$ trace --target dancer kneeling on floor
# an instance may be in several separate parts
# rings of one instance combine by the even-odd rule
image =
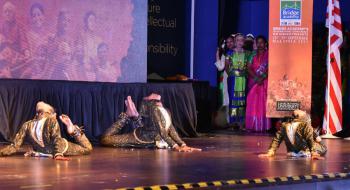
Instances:
[[[140,114],[138,112],[130,96],[129,95],[125,101],[126,107],[126,112],[121,113],[118,120],[109,128],[106,131],[101,138],[101,144],[106,146],[121,147],[132,147],[145,148],[149,147],[166,148],[171,148],[176,151],[185,152],[202,151],[200,149],[189,147],[181,140],[172,123],[169,111],[164,108],[161,101],[161,96],[157,94],[152,94],[144,98],[141,105]],[[120,134],[121,129],[127,125],[132,125],[134,129],[130,133]]]
[[[260,154],[259,157],[270,157],[274,156],[280,144],[284,140],[288,151],[287,155],[291,157],[310,157],[310,156],[314,159],[322,159],[327,150],[326,146],[321,141],[321,139],[311,126],[311,120],[309,114],[301,110],[295,110],[292,117],[291,121],[282,123],[281,129],[277,132],[275,137],[274,137],[267,153],[265,154]]]
[[[24,123],[17,134],[16,134],[12,144],[0,149],[0,156],[7,156],[13,154],[17,152],[24,141],[25,137],[29,140],[30,144],[33,148],[33,151],[27,152],[24,156],[52,157],[57,160],[70,160],[63,156],[82,155],[89,154],[92,150],[92,146],[90,142],[78,126],[73,124],[68,116],[62,115],[59,117],[66,126],[68,134],[75,138],[76,143],[72,143],[61,137],[60,127],[56,118],[56,114],[53,107],[48,104],[44,102],[38,102],[36,106],[36,115],[34,119]]]

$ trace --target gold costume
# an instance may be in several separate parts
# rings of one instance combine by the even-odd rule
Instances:
[[[61,137],[60,127],[56,118],[54,117],[47,117],[43,123],[42,127],[38,128],[37,125],[40,120],[35,119],[25,122],[22,126],[11,144],[1,149],[0,150],[0,156],[7,156],[16,153],[26,138],[29,142],[35,152],[46,155],[54,157],[59,156],[82,155],[89,154],[92,150],[92,146],[90,142],[85,135],[78,126],[75,126],[75,130],[73,134],[76,144],[68,141],[64,138]]]
[[[323,156],[327,151],[326,146],[321,142],[316,142],[315,140],[318,135],[314,131],[311,125],[304,121],[294,120],[291,122],[284,122],[281,127],[281,129],[277,132],[275,137],[273,139],[268,151],[269,154],[275,154],[280,144],[284,139],[288,153],[299,153],[301,150],[302,152],[317,153]],[[293,137],[295,138],[290,138],[289,134],[291,129],[289,127],[294,123],[296,127]]]
[[[170,112],[164,108],[164,112],[162,112],[162,108],[155,106],[148,102],[144,101],[142,104],[141,113],[142,117],[132,118],[128,117],[125,113],[121,113],[118,120],[109,128],[106,131],[101,138],[101,144],[105,146],[122,147],[137,147],[141,148],[150,147],[156,147],[160,148],[173,147],[176,145],[185,146],[185,142],[181,139],[172,123],[170,118],[165,118],[168,116],[170,117]],[[132,132],[124,134],[120,134],[120,130],[127,125],[130,125],[134,128]]]

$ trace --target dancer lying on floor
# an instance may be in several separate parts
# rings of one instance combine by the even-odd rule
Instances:
[[[299,110],[294,110],[292,118],[294,118],[290,122],[286,122],[282,123],[281,129],[277,132],[275,137],[274,137],[267,153],[265,154],[260,154],[259,157],[270,157],[274,156],[280,144],[284,140],[288,151],[287,156],[294,157],[310,157],[310,156],[314,159],[322,159],[322,157],[327,151],[326,146],[321,142],[321,138],[314,131],[311,125],[311,121],[310,117],[306,112]]]
[[[92,145],[82,131],[78,126],[73,124],[68,116],[62,115],[59,117],[64,124],[66,125],[67,133],[73,137],[77,143],[77,144],[69,142],[65,139],[61,137],[60,127],[56,118],[56,114],[52,106],[43,102],[38,102],[36,106],[36,115],[34,119],[26,122],[23,124],[19,131],[15,136],[13,143],[5,147],[0,150],[0,156],[7,156],[13,154],[17,152],[24,141],[25,137],[29,140],[30,144],[33,148],[33,151],[27,152],[24,156],[30,156],[51,157],[57,160],[70,160],[63,156],[80,155],[84,155],[89,154],[92,150]]]
[[[101,136],[101,144],[106,146],[121,147],[133,147],[144,148],[148,147],[167,148],[169,147],[176,151],[184,152],[201,151],[200,149],[189,147],[181,140],[172,123],[170,113],[163,106],[161,102],[161,96],[157,94],[152,94],[144,98],[141,105],[140,114],[138,112],[130,96],[129,95],[125,101],[126,107],[126,112],[119,115],[119,119]],[[131,125],[134,128],[132,132],[125,134],[120,134],[121,129],[127,125]]]

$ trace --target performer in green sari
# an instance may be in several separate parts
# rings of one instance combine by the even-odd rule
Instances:
[[[243,50],[243,48],[245,37],[241,34],[237,34],[235,37],[235,48],[233,53],[230,57],[226,57],[226,71],[228,75],[228,82],[229,104],[229,114],[230,122],[229,120],[231,126],[237,126],[242,129],[244,126],[245,117],[246,95],[247,71],[247,64],[251,62],[251,52]]]

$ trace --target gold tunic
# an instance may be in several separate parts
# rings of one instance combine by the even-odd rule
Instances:
[[[128,117],[125,113],[121,113],[118,120],[109,128],[106,131],[101,138],[101,144],[105,146],[124,147],[153,147],[157,145],[161,140],[165,141],[168,146],[173,147],[176,145],[183,146],[185,145],[185,142],[181,139],[171,121],[171,120],[167,122],[160,109],[154,107],[150,108],[152,113],[148,118],[144,118],[140,116],[136,118],[132,118]],[[134,126],[134,130],[132,132],[124,134],[120,134],[120,130],[129,124]],[[170,112],[166,110],[169,115],[170,117]]]
[[[59,125],[55,117],[48,117],[45,121],[43,126],[41,130],[41,138],[36,137],[39,136],[35,132],[35,123],[39,121],[35,119],[25,122],[20,129],[16,135],[12,143],[4,148],[0,149],[0,156],[7,156],[13,154],[18,151],[23,142],[27,138],[34,151],[46,154],[52,155],[53,157],[67,155],[84,155],[89,154],[92,150],[92,146],[90,142],[85,135],[81,133],[81,134],[74,137],[77,144],[67,141],[64,137],[62,139]]]
[[[310,126],[307,122],[301,121],[294,121],[292,122],[286,122],[282,124],[281,129],[277,132],[275,137],[273,139],[268,151],[270,153],[275,154],[275,153],[282,142],[284,140],[288,152],[292,152],[297,153],[301,151],[310,152],[312,153],[315,152],[321,155],[325,154],[327,150],[326,146],[321,142],[319,143],[314,140],[317,136],[314,132],[314,131],[311,125]],[[288,134],[290,129],[287,127],[296,122],[298,122],[298,124],[294,134],[294,139],[290,139],[289,135]]]

